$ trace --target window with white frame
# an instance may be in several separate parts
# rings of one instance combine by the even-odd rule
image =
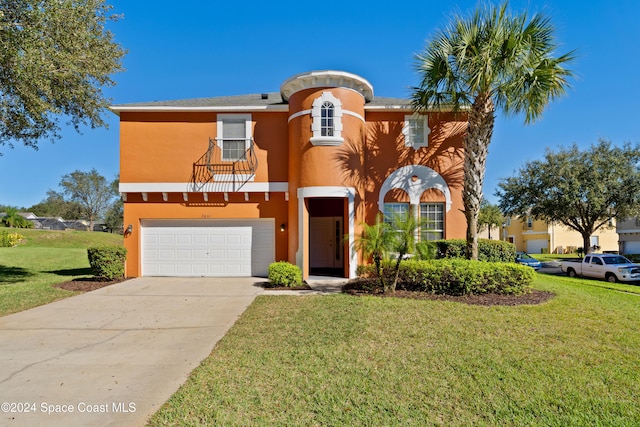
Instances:
[[[419,208],[420,224],[420,233],[419,231],[420,240],[438,240],[444,238],[444,203],[421,203]],[[407,203],[384,203],[384,221],[390,225],[392,229],[398,229],[398,221],[404,221],[410,214],[410,205]]]
[[[404,222],[409,214],[409,203],[384,203],[384,222],[390,224],[391,228],[395,230],[399,228],[398,225],[399,222]]]
[[[444,203],[420,203],[421,240],[438,240],[444,238]]]
[[[343,114],[341,101],[330,92],[326,91],[313,101],[311,110],[312,120],[311,131],[312,129],[312,136],[310,142],[314,145],[340,145],[344,140],[342,136],[342,132],[343,128],[342,119]]]
[[[334,106],[330,101],[325,101],[321,107],[321,136],[326,137],[332,137],[334,134]]]
[[[428,116],[426,115],[412,114],[414,115],[406,115],[403,130],[405,141],[405,146],[415,148],[415,149],[428,146],[428,135],[430,134],[430,130],[428,126]]]
[[[222,154],[221,161],[231,161],[244,160],[246,157],[246,151],[250,148],[251,138],[251,114],[218,114],[217,121],[217,136],[216,140]]]

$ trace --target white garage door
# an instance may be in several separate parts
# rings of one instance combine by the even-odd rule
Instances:
[[[548,240],[544,239],[535,239],[531,240],[527,240],[527,253],[535,254],[539,254],[542,253],[542,249],[547,249],[548,247]]]
[[[640,241],[625,241],[623,244],[623,253],[626,254],[640,254]]]
[[[268,265],[275,260],[275,224],[273,219],[260,219],[256,220],[143,220],[141,232],[142,251],[142,276],[230,277],[239,276],[267,276]]]

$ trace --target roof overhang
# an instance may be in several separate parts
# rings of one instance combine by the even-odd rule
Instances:
[[[115,105],[108,107],[111,111],[118,115],[123,112],[198,112],[281,112],[289,112],[289,106],[285,104],[280,105],[258,106],[195,106],[191,107],[177,106],[163,106],[159,105],[153,106],[119,105]]]
[[[367,103],[373,99],[373,87],[367,80],[357,75],[343,71],[325,70],[314,71],[298,74],[286,80],[281,86],[281,93],[283,101],[288,101],[289,97],[298,91],[310,88],[329,87],[335,87],[346,88],[354,90],[362,95]]]

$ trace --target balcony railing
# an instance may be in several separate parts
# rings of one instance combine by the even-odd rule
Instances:
[[[254,177],[258,164],[257,158],[255,154],[253,138],[241,139],[236,138],[228,139],[219,138],[215,140],[210,138],[207,152],[193,164],[193,173],[192,180],[195,185],[203,187],[206,183],[219,182],[231,183],[232,187],[232,191],[240,191],[243,185]]]

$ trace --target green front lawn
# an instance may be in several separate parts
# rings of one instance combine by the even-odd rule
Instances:
[[[340,295],[332,296],[260,296],[183,386],[150,421],[150,425],[384,425],[389,426],[460,425],[578,425],[635,426],[640,418],[640,295],[593,286],[591,281],[538,274],[534,288],[556,292],[556,298],[538,306],[493,307],[471,306],[458,303]]]
[[[0,316],[24,310],[75,294],[74,293],[56,288],[52,285],[82,277],[92,277],[91,273],[86,248],[97,245],[122,245],[122,235],[97,232],[28,230],[0,228],[2,230],[19,233],[26,237],[25,241],[13,248],[0,248]]]

